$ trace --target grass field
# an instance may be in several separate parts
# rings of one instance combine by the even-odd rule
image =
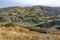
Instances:
[[[18,27],[7,27],[9,28],[4,27],[0,27],[0,40],[60,40],[60,34],[55,34],[53,35],[40,33],[31,31],[27,29],[20,27],[16,26]]]

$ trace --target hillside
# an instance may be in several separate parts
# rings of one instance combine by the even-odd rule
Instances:
[[[16,26],[17,27],[10,27],[6,29],[5,27],[0,27],[0,40],[60,40],[60,33],[55,34],[53,35],[40,33],[31,31],[27,29]]]
[[[4,8],[0,8],[0,40],[60,40],[60,27],[59,25],[58,27],[54,25],[60,24],[60,21],[59,23],[60,20],[59,21],[60,18],[60,11],[59,13],[60,9],[60,8],[56,7],[40,6],[36,6],[28,7],[19,7],[15,6],[17,7],[10,7]],[[58,21],[58,22],[57,23],[57,21]],[[9,34],[10,34],[10,35],[9,36]]]
[[[56,9],[52,7],[42,6],[33,6],[31,7],[10,7],[4,8],[0,8],[0,22],[7,22],[5,23],[10,22],[16,22],[17,24],[20,23],[21,25],[21,22],[24,26],[24,24],[29,26],[31,23],[32,27],[34,25],[41,24],[45,24],[46,22],[49,23],[53,21],[54,21],[54,20],[56,16],[55,14],[56,10],[55,12]],[[57,14],[59,14],[58,12]],[[32,24],[33,24],[33,25],[32,26]]]

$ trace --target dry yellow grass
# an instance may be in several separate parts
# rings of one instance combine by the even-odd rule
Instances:
[[[11,27],[7,28],[3,27],[0,27],[0,40],[60,40],[60,34],[58,35],[52,35],[39,33],[30,31],[27,29],[19,27]]]

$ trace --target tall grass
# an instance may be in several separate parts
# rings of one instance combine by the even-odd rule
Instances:
[[[51,35],[47,34],[45,34],[34,32],[24,28],[16,26],[17,27],[8,27],[6,30],[6,27],[0,27],[0,40],[60,40],[60,34]]]

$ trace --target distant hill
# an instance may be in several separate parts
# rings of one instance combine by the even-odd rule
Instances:
[[[24,7],[20,7],[16,6],[14,7],[10,7],[4,8],[0,8],[0,10],[4,11],[13,10],[19,10],[17,9],[21,10],[25,11],[23,10],[27,10],[31,11],[35,9],[40,10],[40,9],[44,11],[53,11],[55,13],[60,14],[59,10],[60,12],[60,7],[55,7],[43,6],[32,6],[28,7],[30,6]]]
[[[18,23],[20,22],[20,23],[23,22],[22,24],[24,25],[23,23],[26,23],[27,22],[27,24],[30,23],[29,25],[32,24],[33,25],[33,24],[43,24],[47,22],[52,22],[54,18],[56,15],[60,15],[60,8],[59,7],[48,7],[48,6],[32,6],[32,7],[18,7],[16,6],[16,7],[7,7],[7,8],[0,8],[0,22],[17,22]],[[26,25],[26,24],[25,25]]]

